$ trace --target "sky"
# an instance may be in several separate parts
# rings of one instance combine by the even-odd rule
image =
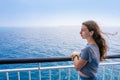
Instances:
[[[104,26],[110,27],[112,26],[116,27],[120,27],[120,0],[0,0],[0,26],[6,26],[25,27],[37,27],[50,26],[54,27],[59,26],[74,26],[81,25],[81,23],[88,20],[92,20],[96,21],[99,25]]]

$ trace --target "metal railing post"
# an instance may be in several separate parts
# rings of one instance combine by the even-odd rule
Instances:
[[[31,71],[28,71],[29,77],[28,79],[31,80]]]
[[[9,80],[9,75],[7,71],[6,74],[6,79]]]
[[[103,69],[103,73],[102,80],[105,80],[105,74],[106,66],[104,64]]]
[[[70,72],[70,68],[68,68],[68,80],[70,80],[70,74],[71,76]]]
[[[61,80],[61,69],[59,69],[59,80]]]
[[[111,76],[110,80],[113,80],[113,73],[114,65],[112,65]]]
[[[20,72],[18,72],[18,80],[20,80]]]
[[[39,80],[41,80],[41,72],[40,67],[40,63],[38,63],[38,72],[39,70],[38,74]]]

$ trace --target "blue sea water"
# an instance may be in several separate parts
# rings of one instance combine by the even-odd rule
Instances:
[[[42,27],[38,28],[12,27],[0,27],[0,59],[7,59],[26,58],[39,58],[43,57],[47,58],[48,57],[71,56],[71,53],[74,51],[79,51],[86,45],[86,41],[81,38],[79,33],[80,31],[80,27]],[[103,28],[103,31],[110,33],[118,33],[115,35],[104,35],[105,39],[106,38],[108,46],[109,46],[108,54],[119,54],[120,52],[120,33],[119,35],[120,29],[118,28]],[[16,65],[0,65],[0,69],[18,68],[25,67],[34,67],[39,66],[36,64],[20,64]],[[40,66],[48,66],[57,65],[61,65],[74,64],[71,62],[66,62],[56,63],[56,62],[52,64],[48,63],[43,64]],[[46,71],[43,71],[42,74],[44,74],[44,77],[41,78],[44,80],[48,80],[47,75],[50,72]],[[31,79],[33,80],[37,80],[38,78],[37,74],[39,73],[37,71],[33,71],[32,74],[35,77]],[[23,79],[20,80],[26,80],[27,78],[25,75],[29,76],[28,75],[26,72],[22,72],[21,75],[23,75]],[[0,73],[0,80],[6,80],[6,77],[3,77],[3,74]],[[64,76],[67,75],[67,73],[62,73],[64,77],[63,78],[62,80],[66,80],[68,78]],[[11,80],[16,76],[18,75],[12,75],[16,73],[12,72],[14,73],[10,73],[12,79]],[[53,70],[52,73],[57,75],[58,70]],[[71,79],[75,77],[76,72],[73,68],[73,72],[74,74]],[[106,60],[109,61],[120,61],[119,59],[114,59],[116,60]],[[58,80],[54,76],[52,80]],[[63,71],[64,72],[64,68]]]

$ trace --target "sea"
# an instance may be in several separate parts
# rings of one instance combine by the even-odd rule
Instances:
[[[69,26],[65,27],[66,26],[61,26],[59,27],[0,27],[0,59],[18,59],[37,58],[43,58],[62,57],[70,57],[72,52],[75,51],[76,51],[80,52],[82,48],[84,48],[87,43],[86,40],[82,39],[80,35],[80,31],[81,27],[77,26],[73,27]],[[108,45],[108,50],[107,55],[115,55],[120,54],[120,27],[103,27],[102,29],[101,27],[102,33],[102,34],[106,40],[106,41]],[[38,67],[38,64],[34,63],[26,64],[28,63],[24,64],[3,64],[5,65],[0,64],[0,69],[10,69],[23,68],[27,68]],[[106,70],[105,80],[110,80],[111,73],[113,75],[113,80],[118,80],[118,75],[120,72],[120,67],[116,66],[117,67],[113,67],[117,70],[115,71],[114,69],[114,73],[112,73],[109,71],[111,70],[111,66],[106,66],[106,69],[108,68],[110,70]],[[61,62],[45,63],[41,63],[40,67],[52,66],[67,65],[71,65],[74,63],[71,61],[67,61],[69,62]],[[49,74],[48,76],[49,71],[47,70],[43,70],[41,73],[41,80],[49,80]],[[68,69],[62,69],[61,76],[61,80],[68,80]],[[53,69],[51,73],[52,75],[51,80],[58,80],[58,74],[59,74],[57,69]],[[71,69],[71,73],[70,80],[77,80],[77,72],[75,69]],[[28,80],[28,72],[24,71],[23,71],[21,72],[20,73],[20,79],[23,80]],[[31,71],[31,80],[38,80],[38,71]],[[9,74],[9,80],[17,80],[17,72],[12,72],[10,73]],[[0,73],[0,80],[6,80],[6,73]],[[99,72],[98,76],[100,80],[102,79],[102,72],[103,68],[101,66]],[[109,59],[105,61],[108,62],[115,62],[120,61],[120,59]]]

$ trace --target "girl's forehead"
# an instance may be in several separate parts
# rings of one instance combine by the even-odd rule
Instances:
[[[81,29],[87,29],[87,28],[84,24],[83,26],[82,24]]]

